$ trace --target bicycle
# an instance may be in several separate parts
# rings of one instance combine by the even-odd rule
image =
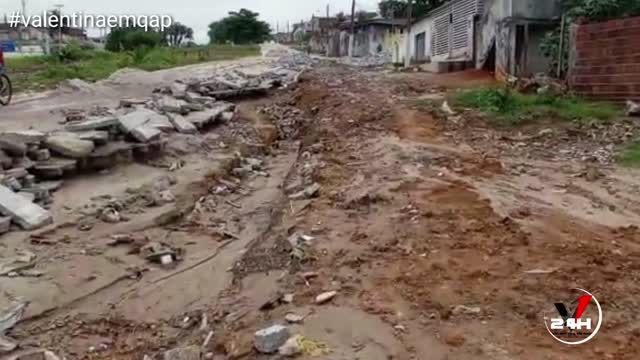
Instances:
[[[6,106],[10,103],[13,93],[12,84],[10,79],[5,70],[4,58],[2,50],[0,50],[0,105]]]

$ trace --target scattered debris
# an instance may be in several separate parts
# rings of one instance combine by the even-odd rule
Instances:
[[[168,265],[178,261],[181,261],[184,251],[183,249],[175,249],[168,245],[162,243],[156,242],[151,242],[144,246],[140,250],[141,256],[150,261],[156,263],[164,265]]]
[[[441,107],[442,110],[448,115],[454,115],[456,114],[455,111],[452,110],[447,101],[444,101]]]
[[[321,185],[317,183],[314,183],[303,190],[295,194],[290,195],[289,198],[292,200],[298,200],[307,198],[311,198],[317,195],[321,188]]]
[[[18,344],[0,334],[0,355],[10,352],[16,349],[18,345]]]
[[[481,313],[482,311],[483,310],[479,307],[470,307],[463,305],[458,305],[452,310],[452,314],[455,315],[462,315],[460,314],[469,315],[477,315]]]
[[[0,213],[11,217],[13,221],[25,230],[32,230],[51,224],[53,221],[52,215],[46,210],[10,190],[4,186],[0,186]]]
[[[290,323],[294,323],[295,324],[303,322],[303,321],[305,317],[294,313],[289,313],[285,315],[285,320]]]
[[[23,302],[11,302],[7,307],[0,309],[0,335],[5,333],[9,329],[13,328],[22,317],[24,313],[27,303]]]
[[[163,355],[163,360],[200,360],[201,354],[200,347],[196,346],[185,347],[177,348],[166,351]]]
[[[329,291],[331,292],[326,292],[321,294],[317,296],[315,300],[316,304],[322,304],[326,303],[330,301],[335,297],[337,296],[338,292],[336,291]]]
[[[293,357],[303,353],[302,348],[302,342],[304,338],[300,335],[295,335],[287,340],[278,350],[279,355],[290,357]]]
[[[289,336],[289,331],[287,327],[280,325],[275,325],[268,328],[255,332],[254,345],[259,352],[268,354],[277,352],[280,347],[288,340]]]

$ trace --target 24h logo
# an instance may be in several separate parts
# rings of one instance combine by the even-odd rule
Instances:
[[[557,340],[562,343],[569,345],[577,345],[585,343],[594,338],[600,329],[602,322],[602,310],[600,305],[596,298],[590,293],[582,289],[571,289],[577,295],[577,299],[567,305],[558,301],[544,311],[544,316],[545,324],[549,333]]]

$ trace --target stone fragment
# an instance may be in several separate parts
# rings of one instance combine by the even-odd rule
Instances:
[[[58,180],[56,181],[47,181],[41,182],[37,184],[38,187],[49,192],[54,192],[58,190],[62,187],[63,182],[62,180]]]
[[[187,90],[188,88],[186,84],[179,82],[174,82],[170,87],[171,94],[176,98],[179,99],[184,99],[186,96]]]
[[[4,333],[8,330],[14,327],[17,323],[22,317],[24,313],[27,303],[21,302],[12,302],[5,306],[0,307],[0,334]]]
[[[300,323],[304,320],[304,316],[299,315],[294,313],[289,313],[285,315],[285,319],[287,322],[295,324]]]
[[[22,157],[26,155],[27,149],[27,145],[23,142],[17,141],[14,139],[0,138],[0,148],[6,153],[11,156],[18,157]]]
[[[223,102],[218,103],[214,104],[213,108],[200,112],[192,113],[187,116],[186,120],[192,123],[199,128],[203,127],[217,120],[221,114],[227,111],[232,110],[235,106],[234,104]]]
[[[176,348],[166,351],[163,355],[163,360],[200,360],[201,353],[199,346],[190,346],[186,347]]]
[[[182,107],[186,104],[184,101],[176,99],[172,97],[168,96],[164,96],[157,100],[156,104],[159,110],[168,113],[182,113]]]
[[[139,141],[144,143],[149,142],[158,138],[163,132],[155,128],[147,125],[143,125],[133,129],[130,133],[135,139]]]
[[[6,176],[10,176],[15,178],[16,179],[20,180],[27,176],[29,174],[26,169],[22,168],[11,168],[13,169],[6,170],[5,173]]]
[[[12,167],[17,168],[23,168],[27,170],[32,169],[35,165],[35,164],[32,160],[27,157],[15,157],[17,158],[13,158],[13,162]]]
[[[5,337],[0,334],[0,355],[10,352],[16,349],[18,344],[8,338]]]
[[[24,130],[22,131],[11,131],[0,133],[0,139],[7,139],[26,144],[38,144],[46,138],[46,134],[42,132],[33,130]]]
[[[101,117],[90,118],[87,120],[77,123],[67,125],[65,128],[67,131],[78,132],[98,130],[104,130],[118,125],[118,118],[114,116],[107,116]]]
[[[9,216],[5,217],[0,217],[0,234],[4,234],[8,232],[10,229],[11,221],[11,217],[7,217]]]
[[[23,188],[21,184],[18,180],[11,176],[5,176],[1,183],[15,192],[19,191]]]
[[[232,120],[234,117],[235,113],[232,111],[226,111],[220,115],[220,120],[224,122],[228,122]]]
[[[179,133],[192,134],[197,133],[198,131],[195,125],[185,119],[182,115],[176,114],[167,114],[169,120],[173,126]]]
[[[120,107],[125,107],[125,108],[134,106],[135,105],[142,105],[146,104],[147,100],[147,99],[127,98],[120,100]]]
[[[7,154],[4,150],[0,149],[0,167],[4,168],[5,169],[12,167],[13,162],[12,158],[8,155]]]
[[[337,291],[329,291],[331,292],[326,292],[321,294],[317,296],[315,300],[316,304],[322,304],[326,303],[330,301],[337,296]]]
[[[321,184],[315,183],[301,191],[295,194],[290,195],[289,198],[293,200],[300,200],[302,199],[314,197],[318,192],[321,188]]]
[[[294,357],[302,353],[302,349],[301,345],[303,338],[301,335],[297,335],[288,339],[278,350],[279,355],[289,357]]]
[[[289,336],[289,331],[287,327],[280,325],[275,325],[268,328],[263,329],[255,333],[254,341],[254,345],[257,350],[262,353],[274,353],[288,340]]]
[[[51,156],[50,153],[49,149],[40,149],[36,151],[35,160],[38,161],[45,161],[49,160]]]
[[[212,102],[215,102],[216,99],[208,96],[204,96],[194,92],[187,92],[185,98],[185,100],[191,103],[195,103],[204,104]]]
[[[17,194],[30,202],[34,202],[36,198],[36,196],[34,193],[23,191],[19,192]]]
[[[92,141],[95,145],[104,145],[108,142],[109,138],[109,132],[107,131],[93,130],[92,131],[88,131],[84,132],[78,134],[78,138],[82,140]]]
[[[25,230],[33,230],[52,223],[53,219],[51,215],[48,211],[33,203],[25,199],[4,186],[0,186],[0,213],[12,217],[13,221]]]
[[[92,141],[83,140],[68,134],[55,134],[48,137],[45,141],[45,146],[51,150],[63,156],[74,158],[82,158],[86,157],[94,150],[95,146]]]

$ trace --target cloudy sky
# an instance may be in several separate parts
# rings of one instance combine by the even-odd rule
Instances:
[[[28,13],[40,12],[44,10],[53,8],[55,4],[64,4],[63,12],[81,11],[88,14],[129,14],[133,15],[154,14],[171,14],[175,20],[183,23],[193,28],[198,42],[207,42],[208,23],[223,17],[230,11],[234,11],[244,8],[260,13],[261,19],[268,22],[275,29],[278,22],[282,31],[286,26],[287,22],[298,22],[302,19],[308,19],[312,14],[321,15],[326,14],[326,6],[329,5],[332,14],[342,11],[349,14],[351,1],[347,0],[26,0]],[[21,0],[0,0],[0,14],[7,13],[21,8]],[[372,10],[376,8],[377,0],[356,0],[358,10]]]

